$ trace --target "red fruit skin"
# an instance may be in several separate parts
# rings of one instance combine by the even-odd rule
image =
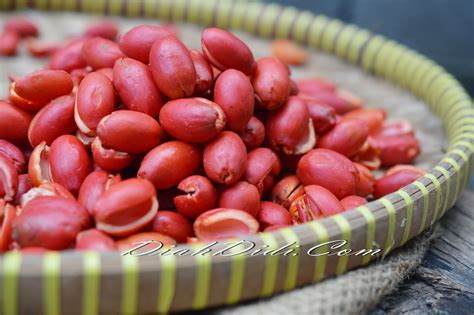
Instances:
[[[149,181],[137,178],[131,178],[110,186],[97,200],[94,205],[92,212],[96,222],[96,228],[110,235],[118,237],[128,236],[140,230],[149,224],[153,219],[159,207],[155,189]]]
[[[310,99],[305,99],[308,109],[309,114],[313,122],[314,127],[316,135],[322,135],[329,131],[333,128],[336,123],[336,114],[335,109],[327,105],[321,104],[314,100]]]
[[[235,183],[240,179],[246,170],[247,162],[247,153],[244,143],[238,135],[229,131],[224,131],[205,147],[203,157],[203,164],[205,172],[210,179],[217,183],[228,185]]]
[[[17,217],[14,224],[13,233],[13,239],[22,247],[38,246],[53,250],[61,250],[66,249],[72,246],[77,235],[81,230],[87,228],[91,223],[90,218],[87,212],[80,204],[73,200],[65,198],[53,196],[41,196],[32,200],[24,207],[22,212]]]
[[[337,87],[334,83],[327,81],[324,80],[320,78],[309,78],[305,79],[301,79],[296,82],[299,92],[309,95],[320,91],[335,92]]]
[[[55,196],[64,198],[72,200],[76,200],[75,196],[63,186],[57,183],[48,182],[42,184],[37,187],[33,187],[28,190],[19,200],[19,204],[23,207],[27,204],[32,200],[38,197],[43,196]]]
[[[4,28],[5,32],[13,32],[17,34],[21,37],[35,37],[39,35],[38,27],[27,18],[25,17],[16,16],[9,18],[5,21]]]
[[[381,161],[380,157],[381,151],[374,140],[372,136],[369,135],[366,142],[362,146],[358,153],[350,158],[355,162],[357,162],[366,167],[370,170],[375,170],[379,169],[381,165]]]
[[[179,140],[190,142],[205,142],[209,141],[221,132],[226,123],[226,118],[224,113],[218,104],[203,98],[189,98],[173,100],[168,102],[161,108],[159,119],[161,125],[166,132]]]
[[[231,186],[227,188],[221,193],[218,204],[218,208],[224,208],[237,209],[242,210],[250,214],[256,218],[260,208],[260,193],[255,186],[244,181],[240,181]]]
[[[358,170],[359,172],[359,180],[356,185],[356,195],[357,195],[364,198],[370,196],[373,192],[374,190],[375,178],[368,168],[361,164],[355,162],[354,164]]]
[[[118,26],[115,22],[107,20],[103,20],[89,25],[84,32],[85,37],[100,37],[111,40],[115,40],[118,34],[119,30]]]
[[[86,251],[109,252],[117,250],[117,246],[113,238],[100,231],[96,229],[90,229],[81,232],[77,235],[75,249],[81,251]]]
[[[127,167],[133,162],[134,156],[124,152],[120,152],[112,149],[107,149],[103,147],[101,141],[97,136],[93,141],[91,145],[91,149],[93,158],[95,165],[106,171],[120,171]]]
[[[106,68],[102,68],[95,71],[93,72],[99,73],[103,75],[108,78],[112,83],[113,81],[113,68],[108,68],[108,67]],[[121,59],[123,59],[122,57]]]
[[[225,114],[227,120],[226,125],[228,129],[237,133],[243,131],[252,116],[254,109],[254,91],[251,82],[245,74],[232,68],[221,73],[217,79],[214,88],[214,101],[221,107]]]
[[[342,205],[335,195],[330,191],[322,186],[314,185],[310,185],[303,188],[311,201],[311,203],[316,205],[318,209],[323,216],[330,216],[345,211]]]
[[[156,41],[153,45],[150,51],[150,67],[156,84],[161,92],[171,99],[175,99],[189,97],[194,93],[197,78],[193,60],[187,48],[180,40],[173,36],[167,36]]]
[[[289,212],[283,207],[273,202],[263,201],[260,206],[260,209],[258,213],[257,220],[259,223],[262,231],[271,226],[288,226],[292,224],[292,218]]]
[[[252,78],[252,84],[255,90],[255,93],[258,99],[259,106],[268,110],[274,110],[282,106],[283,106],[289,95],[291,88],[291,82],[289,76],[289,72],[287,67],[277,59],[272,57],[258,59],[256,71]]]
[[[19,205],[21,201],[22,196],[26,193],[33,187],[29,178],[29,174],[20,174],[18,178],[18,187],[17,192],[15,196],[14,203],[15,205]]]
[[[284,177],[274,185],[271,194],[273,202],[282,206],[288,210],[294,200],[304,194],[304,189],[299,179],[296,175],[289,175]]]
[[[412,135],[403,135],[399,136],[378,136],[374,137],[375,146],[380,149],[380,156],[381,162],[383,166],[391,166],[399,164],[410,164],[417,158],[420,153],[420,144],[417,138]]]
[[[161,94],[155,84],[149,67],[138,61],[128,58],[121,58],[116,61],[113,70],[113,83],[124,105],[128,109],[144,113],[152,117],[157,117],[160,110],[164,102]],[[142,91],[139,93],[136,91]]]
[[[303,100],[296,96],[290,96],[284,105],[277,110],[271,112],[266,123],[265,127],[267,139],[270,145],[274,150],[281,151],[287,154],[296,154],[307,153],[305,152],[299,152],[299,146],[304,138],[312,131],[309,128],[310,118],[308,109],[306,104]],[[309,150],[314,146],[314,142],[306,149]]]
[[[18,172],[11,160],[3,154],[0,154],[0,198],[1,198],[8,202],[13,200],[18,190],[19,181]]]
[[[127,110],[118,110],[103,118],[99,123],[97,129],[97,134],[104,147],[131,154],[141,154],[149,151],[160,144],[164,136],[161,128],[157,121],[150,116],[143,113]]]
[[[324,104],[331,107],[335,110],[338,115],[342,115],[354,110],[360,109],[363,101],[351,95],[347,92],[341,91],[332,91],[321,89],[323,90],[316,90],[310,93],[300,91],[299,96],[304,99],[308,99],[308,98],[321,104]]]
[[[77,88],[80,84],[86,75],[87,75],[92,72],[92,69],[90,68],[77,68],[79,69],[74,69],[70,71],[70,73],[74,83],[75,89],[76,95],[77,93]],[[104,69],[100,69],[94,72],[105,74],[103,70]],[[106,69],[110,69],[108,68],[103,68]]]
[[[91,171],[91,164],[87,150],[83,144],[75,137],[71,135],[63,135],[56,139],[51,145],[49,158],[50,164],[51,174],[53,181],[62,185],[74,194],[77,194],[84,180]]]
[[[359,173],[353,162],[344,156],[336,152],[325,149],[314,149],[303,156],[299,161],[296,173],[304,185],[319,185],[329,190],[339,199],[355,194],[356,185],[359,180]]]
[[[79,129],[88,136],[93,136],[101,119],[110,114],[111,114],[115,107],[116,103],[114,88],[112,82],[103,74],[97,72],[93,72],[86,75],[78,87],[75,111],[75,121]]]
[[[386,137],[391,136],[414,135],[414,129],[412,125],[409,121],[402,119],[397,119],[395,120],[390,120],[384,121],[381,129],[376,133],[375,132],[375,136],[381,136]]]
[[[243,131],[239,134],[243,141],[248,151],[252,150],[262,145],[265,139],[265,128],[262,122],[253,115],[248,122],[246,126]]]
[[[367,139],[369,134],[369,130],[365,121],[354,118],[340,121],[327,133],[319,139],[318,146],[319,148],[323,148],[335,151],[347,157],[351,157],[358,153]]]
[[[47,145],[51,145],[52,142],[60,136],[71,133],[77,128],[75,123],[74,116],[75,97],[71,95],[65,95],[53,100],[36,114],[30,124],[28,130],[28,137],[30,144],[34,147],[38,145],[43,141],[45,141]]]
[[[414,172],[419,174],[419,176],[423,176],[426,172],[424,169],[411,165],[403,164],[399,164],[389,168],[385,173],[384,175],[390,175],[397,172],[402,170],[406,170]]]
[[[193,237],[194,235],[193,228],[191,222],[187,218],[180,214],[172,211],[166,211],[160,210],[155,217],[152,224],[152,231],[166,235],[177,241],[179,243],[186,243],[188,237]]]
[[[421,176],[420,172],[416,171],[408,170],[402,170],[388,175],[386,175],[379,179],[375,182],[374,191],[374,198],[380,198],[384,196],[394,192],[411,183],[417,179]]]
[[[86,68],[87,64],[82,55],[82,50],[85,39],[81,39],[72,42],[68,44],[54,53],[51,58],[49,66],[50,69],[63,70],[69,72],[75,69]]]
[[[12,239],[13,224],[14,224],[17,214],[16,215],[17,210],[12,204],[6,203],[4,199],[0,199],[0,211],[2,217],[2,221],[0,231],[0,253],[7,251],[11,249],[13,240]]]
[[[265,184],[267,177],[273,177],[279,174],[281,170],[281,165],[280,161],[278,157],[273,151],[268,148],[262,148],[257,148],[248,153],[247,158],[247,167],[243,176],[242,179],[257,187],[257,188],[261,194],[269,189],[266,189]]]
[[[20,175],[25,169],[26,163],[24,154],[23,153],[18,147],[11,143],[5,140],[1,139],[0,140],[0,155],[2,155],[8,158],[19,173]]]
[[[0,33],[0,56],[13,56],[17,54],[17,52],[18,46],[20,42],[20,38],[16,32],[9,31],[5,31],[5,32]]]
[[[193,49],[189,51],[194,64],[195,69],[196,73],[196,85],[194,91],[194,95],[199,96],[205,96],[210,90],[213,84],[214,75],[211,67],[202,54],[197,50]]]
[[[28,101],[35,103],[46,104],[57,97],[70,94],[74,86],[71,76],[67,72],[60,70],[40,70],[31,73],[22,78],[19,79],[14,82],[14,92],[20,97]]]
[[[32,117],[29,113],[19,108],[8,102],[0,100],[0,139],[2,139],[17,145],[27,143],[28,139],[27,135],[28,131],[28,127],[31,121]]]
[[[82,56],[88,65],[95,70],[103,68],[112,68],[116,60],[125,56],[118,46],[118,44],[108,39],[100,37],[94,37],[86,40],[82,48]]]
[[[183,179],[194,174],[201,164],[202,154],[199,148],[195,145],[180,141],[169,141],[158,146],[152,150],[144,157],[137,175],[138,177],[147,179],[152,182],[156,189],[165,189],[174,187]]]
[[[149,57],[151,48],[155,42],[165,37],[174,35],[169,31],[162,27],[150,25],[140,25],[133,28],[127,32],[120,38],[119,45],[121,50],[129,57],[139,61],[145,64],[149,64]]]
[[[360,206],[368,203],[368,201],[364,198],[359,196],[351,195],[352,196],[348,196],[341,200],[341,203],[344,208],[346,211]]]
[[[343,212],[344,210],[343,206],[333,193],[321,186],[317,185],[309,185],[304,187],[305,194],[295,199],[291,205],[289,210],[292,215],[295,222],[302,223],[323,218]]]
[[[228,69],[235,69],[240,71],[247,75],[251,75],[255,72],[256,64],[252,52],[246,44],[234,35],[224,30],[216,28],[208,28],[203,31],[201,39],[201,45],[204,56],[214,67],[222,71]]]
[[[366,124],[368,126],[369,134],[374,134],[378,133],[381,129],[387,114],[384,109],[378,108],[360,108],[362,109],[357,109],[350,112],[342,116],[342,120],[357,119],[363,120]]]
[[[174,197],[174,204],[178,210],[179,213],[190,219],[194,219],[202,213],[215,207],[217,200],[217,190],[209,179],[203,176],[197,175],[192,175],[181,181],[178,185],[179,190],[186,193]]]
[[[106,191],[113,185],[121,181],[121,177],[120,174],[114,176],[111,174],[101,170],[92,172],[86,177],[81,186],[78,195],[78,201],[91,215],[95,204],[101,195]]]

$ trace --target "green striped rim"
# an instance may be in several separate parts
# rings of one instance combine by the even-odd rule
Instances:
[[[430,206],[429,197],[429,191],[421,182],[417,181],[413,183],[422,193],[423,199],[423,208],[420,226],[419,227],[418,234],[421,234],[426,228],[427,221],[429,210],[429,204]]]
[[[437,177],[431,174],[427,174],[423,176],[431,180],[435,187],[435,206],[434,211],[435,211],[432,217],[432,219],[430,223],[430,226],[434,224],[438,217],[441,209],[441,198],[442,193],[441,188],[441,184]]]
[[[384,255],[388,254],[395,246],[394,238],[395,230],[395,219],[396,211],[393,203],[389,201],[387,197],[385,197],[378,200],[385,206],[385,207],[388,213],[388,228],[386,234],[386,239],[384,247]]]
[[[211,280],[211,260],[210,256],[197,255],[195,258],[196,260],[196,279],[194,295],[193,302],[193,309],[202,309],[206,307],[208,303],[208,299],[209,291]]]
[[[175,294],[176,270],[176,257],[169,255],[171,256],[160,256],[160,260],[162,268],[162,272],[160,273],[159,284],[159,293],[157,303],[157,310],[159,314],[161,314],[169,312],[173,298]]]
[[[60,255],[55,252],[51,252],[45,254],[43,258],[43,293],[44,309],[44,313],[50,315],[57,315],[61,314],[61,307],[60,298],[61,294],[60,281],[60,268],[61,264]]]
[[[5,315],[16,314],[18,313],[18,293],[19,289],[18,276],[19,276],[22,258],[18,252],[9,252],[4,255],[3,260],[3,304],[3,312]]]
[[[299,253],[293,253],[288,256],[287,263],[286,277],[284,283],[284,290],[287,291],[292,289],[296,287],[296,283],[298,274],[299,264]],[[297,244],[301,244],[297,236],[293,230],[289,228],[284,228],[281,232],[287,244],[291,244],[293,243]]]
[[[284,229],[275,233],[264,233],[249,238],[276,248],[279,240],[306,243],[317,240],[321,242],[343,238],[348,240],[362,239],[368,249],[382,240],[384,255],[432,225],[457,199],[466,185],[473,167],[474,139],[474,112],[471,99],[453,77],[427,58],[395,42],[357,27],[308,12],[303,12],[273,4],[219,1],[213,0],[202,2],[198,0],[176,1],[163,0],[159,1],[63,0],[22,1],[0,0],[0,8],[5,9],[33,7],[37,9],[64,10],[132,16],[145,16],[178,21],[184,20],[208,26],[215,25],[246,30],[264,37],[292,38],[309,46],[331,52],[374,73],[406,88],[426,102],[435,113],[444,119],[449,148],[444,158],[427,174],[402,190],[363,207],[320,221],[304,225],[311,231],[311,235],[296,235],[293,229]],[[255,259],[263,259],[264,267],[259,294],[264,298],[279,290],[288,290],[300,285],[301,271],[302,257],[295,256],[282,258],[270,255],[262,258],[239,256],[229,257],[228,262],[230,267],[227,290],[219,303],[236,303],[241,299],[251,280],[245,277]],[[50,314],[61,313],[61,255],[49,252],[43,259],[42,295],[44,312]],[[160,272],[157,285],[156,309],[150,311],[166,312],[173,310],[180,267],[174,258],[160,257],[157,267]],[[22,274],[23,259],[30,260],[16,253],[6,255],[1,259],[3,288],[2,298],[14,303],[2,306],[5,314],[15,314],[19,312],[18,279]],[[194,295],[187,308],[201,309],[214,304],[210,283],[213,279],[212,266],[214,259],[210,256],[193,257],[195,279],[192,283]],[[93,314],[101,311],[101,302],[91,293],[100,290],[101,261],[99,256],[87,253],[82,255],[83,289],[83,313]],[[135,313],[139,309],[138,298],[140,267],[138,259],[130,256],[124,256],[119,271],[122,275],[122,297],[119,301],[122,313]],[[332,274],[327,265],[327,256],[318,256],[312,262],[314,269],[309,281],[317,282]],[[335,260],[335,273],[339,274],[348,270],[352,258],[341,256]],[[403,218],[404,227],[397,229],[396,218]],[[370,257],[364,255],[361,264],[369,263]],[[320,250],[328,250],[327,244]],[[280,266],[286,266],[285,270],[280,270]],[[282,286],[277,279],[283,279]],[[387,224],[378,224],[386,220]]]
[[[229,287],[227,295],[227,300],[225,301],[229,304],[237,303],[240,299],[244,282],[246,263],[245,256],[241,255],[232,256],[232,263],[229,282]],[[236,252],[241,249],[237,248]]]
[[[122,314],[135,314],[137,310],[138,291],[139,281],[139,271],[138,258],[134,256],[127,255],[122,257],[122,295],[121,300]]]
[[[404,224],[405,224],[403,233],[400,245],[402,245],[406,243],[409,237],[410,232],[413,219],[413,200],[411,196],[406,192],[402,190],[400,190],[396,192],[404,199],[406,206],[406,216]]]
[[[99,304],[100,286],[100,277],[101,263],[99,254],[96,252],[88,252],[84,254],[83,262],[84,260],[84,274],[83,299],[83,310],[82,315],[90,315],[99,314],[99,310],[100,308]]]
[[[450,194],[451,190],[451,177],[449,174],[449,172],[440,166],[439,165],[433,168],[441,173],[442,173],[446,183],[446,186],[444,202],[443,206],[441,208],[441,212],[440,216],[447,210],[449,199]]]
[[[318,282],[325,278],[325,274],[327,255],[321,255],[316,257],[314,272],[313,281]],[[324,244],[329,241],[329,234],[325,226],[317,221],[308,223],[308,226],[313,230],[317,237],[316,239],[322,244]],[[321,248],[321,252],[324,253],[328,251],[328,245],[323,245]]]
[[[265,257],[265,263],[264,276],[260,296],[265,297],[270,296],[275,290],[275,286],[278,275],[278,266],[279,256],[273,255],[269,255]],[[268,249],[275,249],[279,246],[274,237],[272,233],[263,233],[261,236],[264,244],[268,245]]]
[[[375,234],[376,228],[375,230],[376,222],[375,217],[371,211],[370,210],[370,209],[365,206],[362,206],[357,208],[357,212],[358,211],[362,214],[365,219],[367,223],[367,233],[365,249],[372,249],[374,246]],[[371,255],[366,255],[363,258],[362,264],[367,264],[370,260]]]
[[[343,240],[347,240],[348,242],[349,243],[342,247],[341,246],[341,250],[350,249],[350,242],[352,234],[352,230],[350,224],[347,219],[343,216],[338,214],[331,217],[337,225],[341,231],[341,236]],[[347,269],[348,255],[343,255],[345,256],[340,256],[336,269],[336,274],[340,274],[344,273]]]

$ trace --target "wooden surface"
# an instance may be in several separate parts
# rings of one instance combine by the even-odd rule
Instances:
[[[441,227],[440,236],[433,241],[425,259],[412,276],[403,283],[397,292],[387,297],[377,308],[372,315],[392,314],[474,314],[474,205],[474,188],[465,191],[463,196],[452,210],[451,208],[440,222]]]

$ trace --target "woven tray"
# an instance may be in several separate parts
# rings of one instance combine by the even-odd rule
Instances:
[[[177,257],[160,255],[149,257],[121,256],[117,254],[79,253],[51,253],[41,256],[26,256],[13,252],[0,256],[0,296],[1,314],[50,314],[147,313],[199,309],[267,296],[327,278],[368,263],[372,260],[385,255],[433,225],[455,202],[466,185],[473,166],[474,140],[474,113],[471,100],[454,78],[433,62],[399,44],[351,25],[291,8],[276,5],[239,1],[192,0],[182,1],[45,0],[41,1],[0,0],[0,9],[36,9],[74,11],[131,16],[141,16],[243,30],[261,37],[291,38],[305,45],[326,51],[409,90],[426,103],[443,122],[449,148],[440,162],[423,177],[399,191],[361,207],[326,219],[268,233],[251,236],[245,239],[256,243],[255,248],[276,248],[295,242],[301,245],[300,252],[305,252],[314,245],[336,240],[347,240],[351,243],[341,248],[362,249],[381,249],[380,256],[320,256],[316,258],[307,255],[287,256],[218,256],[202,255]],[[328,251],[328,246],[324,246],[320,252]]]

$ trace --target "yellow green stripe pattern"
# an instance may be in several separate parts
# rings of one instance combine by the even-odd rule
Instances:
[[[121,304],[122,310],[122,314],[136,314],[137,310],[138,289],[139,283],[139,271],[138,260],[137,256],[126,255],[122,257],[122,279],[123,279]]]
[[[357,207],[357,211],[359,211],[365,219],[366,220],[367,228],[367,235],[365,249],[370,250],[374,247],[375,233],[375,229],[376,221],[374,216],[372,212],[365,206]],[[370,260],[371,256],[366,254],[363,258],[362,262],[363,264],[367,264]]]
[[[208,295],[210,286],[211,276],[211,260],[210,256],[204,255],[196,255],[196,279],[194,296],[193,301],[193,309],[201,309],[206,307],[208,302]]]
[[[327,242],[329,241],[329,234],[324,225],[317,221],[308,223],[308,226],[315,232],[319,244],[326,244],[321,247],[321,254],[327,252],[328,248]],[[314,282],[318,282],[322,280],[325,276],[326,263],[327,257],[326,255],[318,255],[315,262],[315,266],[313,279]]]
[[[160,262],[162,267],[162,271],[159,277],[159,292],[157,304],[157,312],[160,314],[169,312],[173,298],[175,294],[176,286],[175,288],[176,276],[176,258],[171,255],[167,256],[160,256]]]
[[[61,312],[60,295],[60,257],[59,253],[53,252],[49,252],[44,255],[43,260],[43,293],[44,309],[44,313],[50,315],[59,315]]]
[[[99,314],[99,310],[100,308],[99,304],[100,288],[100,275],[101,263],[99,254],[96,252],[86,252],[83,257],[84,265],[84,274],[83,297],[83,315],[92,315]]]
[[[345,217],[339,214],[335,215],[331,217],[338,226],[341,231],[341,235],[342,239],[343,240],[348,242],[345,246],[341,247],[341,250],[346,249],[350,250],[351,237],[352,231],[351,227],[349,223]],[[347,269],[347,265],[348,257],[350,256],[344,255],[343,256],[339,256],[338,261],[336,272],[337,275],[344,273]]]
[[[250,1],[185,0],[181,1],[163,0],[158,1],[82,0],[0,0],[0,9],[16,9],[29,8],[45,10],[63,10],[115,15],[157,17],[165,20],[194,22],[206,26],[229,27],[250,32],[265,37],[289,38],[311,47],[333,53],[342,58],[407,89],[424,101],[443,120],[449,145],[446,155],[436,166],[420,179],[388,197],[331,218],[307,224],[308,234],[298,235],[292,227],[248,237],[259,243],[268,244],[270,249],[295,240],[305,245],[337,239],[358,240],[371,250],[379,242],[384,255],[433,225],[457,199],[467,185],[474,161],[474,111],[471,98],[454,78],[429,59],[395,42],[357,27],[319,15],[269,3]],[[121,280],[115,313],[129,314],[158,312],[163,313],[178,310],[201,309],[219,304],[231,304],[249,298],[247,288],[256,288],[253,298],[267,297],[279,291],[290,290],[303,284],[320,281],[329,276],[343,273],[350,267],[370,262],[370,254],[360,258],[348,256],[333,257],[336,268],[327,268],[327,256],[314,257],[314,273],[304,275],[300,265],[304,259],[300,256],[239,256],[219,257],[219,264],[226,264],[226,277],[215,279],[222,265],[213,272],[214,257],[208,255],[192,257],[182,266],[177,257],[169,256],[154,257],[159,261],[151,268],[158,273],[150,299],[153,309],[144,309],[140,303],[144,289],[140,291],[141,258],[130,256],[116,257],[116,268],[112,271],[102,263],[101,253],[83,253],[77,264],[77,272],[82,285],[81,298],[77,299],[77,310],[84,314],[101,314],[101,298],[108,293],[101,290],[102,280],[111,273]],[[19,281],[31,281],[23,268],[36,259],[41,273],[40,292],[36,292],[43,303],[37,307],[45,314],[60,314],[65,307],[61,305],[61,281],[70,274],[62,273],[66,266],[61,266],[61,253],[48,253],[40,258],[24,256],[20,253],[9,253],[0,257],[0,276],[2,280],[2,300],[12,302],[1,305],[1,314],[17,314],[22,311],[22,292]],[[186,300],[181,299],[180,268],[189,268],[191,263],[194,275],[184,286],[194,295]],[[263,274],[255,279],[251,277],[253,263],[263,267]],[[224,281],[226,290],[216,293],[212,281]],[[76,278],[68,278],[64,281],[72,281]],[[328,251],[326,246],[319,251]]]
[[[19,252],[11,252],[3,255],[3,306],[2,310],[3,314],[8,315],[14,315],[18,313],[18,295],[19,287],[18,278],[20,271],[22,258]]]

